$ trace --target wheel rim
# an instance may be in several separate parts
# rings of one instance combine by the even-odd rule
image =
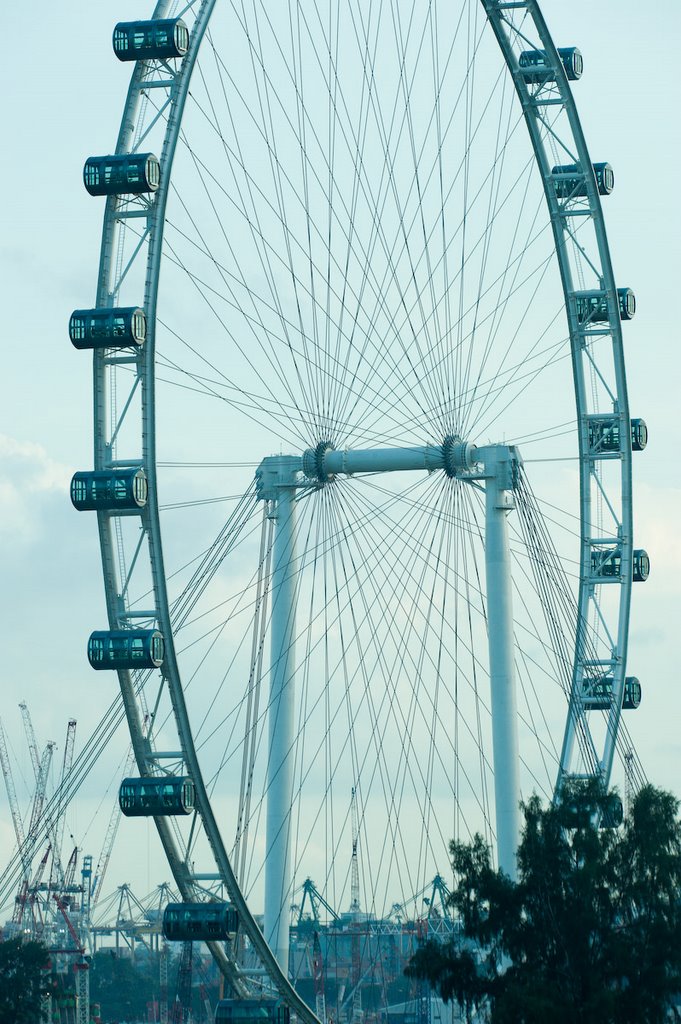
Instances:
[[[500,173],[481,191],[488,203],[487,222],[481,236],[475,236],[475,200],[469,200],[473,186],[467,178],[473,174],[473,156],[462,159],[458,176],[449,179],[452,192],[447,192],[447,180],[432,188],[432,174],[446,178],[447,164],[442,154],[450,137],[440,122],[445,118],[439,103],[431,105],[436,157],[426,161],[431,177],[422,182],[416,173],[405,187],[407,195],[404,210],[395,199],[397,214],[392,220],[386,208],[391,196],[390,174],[378,178],[377,202],[384,223],[368,234],[368,241],[357,242],[355,248],[347,238],[356,230],[359,236],[362,185],[356,183],[346,197],[338,192],[334,174],[330,174],[325,200],[329,204],[329,192],[343,214],[326,221],[344,237],[346,260],[330,254],[326,274],[316,265],[312,253],[323,234],[318,222],[311,227],[292,214],[289,239],[285,237],[278,250],[261,241],[274,235],[248,217],[261,203],[271,216],[276,202],[285,205],[282,196],[288,180],[285,170],[271,173],[275,184],[268,201],[261,193],[256,175],[245,175],[248,158],[238,154],[236,130],[232,142],[220,140],[242,166],[234,176],[234,184],[239,172],[252,192],[235,216],[243,226],[248,223],[252,248],[242,260],[259,255],[262,276],[274,275],[271,261],[263,261],[264,253],[284,268],[288,259],[294,286],[288,297],[293,313],[276,308],[277,286],[272,292],[263,285],[259,298],[241,306],[245,334],[253,328],[253,321],[268,339],[277,338],[272,323],[276,322],[290,345],[291,361],[279,392],[279,408],[285,414],[272,414],[272,402],[254,387],[264,381],[261,365],[244,344],[238,351],[241,368],[251,365],[250,392],[240,384],[235,372],[232,407],[241,408],[244,422],[264,419],[271,434],[277,426],[289,450],[299,437],[298,452],[308,445],[332,442],[338,447],[350,442],[401,443],[407,437],[437,443],[450,433],[469,437],[468,430],[508,429],[514,439],[524,436],[519,424],[525,421],[510,414],[504,419],[505,406],[521,403],[543,366],[544,379],[553,387],[559,378],[552,372],[560,361],[570,358],[577,414],[575,429],[579,450],[579,498],[573,515],[578,512],[580,535],[579,582],[574,589],[575,620],[582,623],[568,657],[553,637],[554,676],[570,693],[570,709],[562,712],[565,724],[562,750],[555,751],[553,773],[560,780],[566,775],[598,775],[608,784],[614,756],[621,735],[620,713],[624,687],[633,555],[632,520],[631,520],[631,444],[620,322],[617,314],[617,298],[598,192],[593,175],[585,175],[587,195],[581,200],[564,202],[550,173],[554,163],[568,164],[568,153],[580,167],[592,166],[580,128],[569,87],[557,52],[535,3],[509,5],[483,2],[476,20],[477,5],[464,5],[462,18],[453,34],[465,36],[463,51],[469,56],[474,52],[480,61],[488,37],[493,33],[512,77],[505,76],[505,85],[497,85],[497,125],[505,123],[506,136],[492,143],[497,147],[491,162],[494,169],[499,162],[516,169],[516,184],[503,193]],[[187,224],[192,223],[183,194],[174,197],[176,218],[165,219],[169,183],[179,180],[177,165],[170,177],[177,145],[186,172],[191,163],[202,186],[209,185],[225,202],[229,196],[204,166],[183,125],[187,89],[202,42],[208,56],[218,68],[216,83],[230,83],[246,111],[247,105],[224,65],[222,70],[212,37],[203,40],[212,15],[214,3],[194,3],[185,14],[191,26],[191,44],[183,63],[172,68],[151,62],[139,62],[133,74],[116,153],[147,149],[156,129],[161,153],[162,183],[154,198],[147,203],[107,199],[101,256],[97,306],[121,305],[121,296],[144,278],[145,304],[151,331],[142,353],[131,362],[128,354],[114,370],[110,351],[95,353],[95,470],[112,466],[112,453],[117,465],[141,463],[149,476],[150,500],[141,518],[142,531],[132,541],[130,525],[123,517],[99,513],[99,527],[110,628],[140,622],[157,624],[164,634],[168,652],[163,671],[164,682],[153,699],[146,698],[155,723],[162,709],[171,706],[176,730],[175,743],[161,744],[149,722],[145,723],[145,699],[138,696],[142,685],[150,692],[153,684],[141,676],[118,673],[140,772],[156,772],[161,765],[171,770],[178,768],[179,760],[154,756],[160,750],[182,750],[181,762],[196,784],[200,811],[191,841],[194,845],[198,830],[204,834],[206,854],[209,847],[215,859],[215,866],[204,870],[188,869],[186,849],[163,818],[156,819],[163,845],[184,898],[204,898],[222,885],[237,905],[249,937],[279,990],[303,1016],[312,1017],[294,994],[271,957],[237,884],[203,778],[193,736],[174,643],[173,615],[177,619],[182,589],[167,585],[178,562],[168,575],[161,542],[157,470],[164,458],[157,458],[157,377],[173,376],[179,363],[168,343],[174,330],[187,342],[191,339],[185,322],[186,333],[178,331],[175,322],[163,327],[164,349],[156,351],[156,309],[163,252],[167,258],[166,267],[184,262],[185,281],[191,280],[199,295],[198,281],[206,292],[201,298],[205,308],[217,294],[216,281],[224,284],[226,275],[243,289],[238,260],[217,268],[217,277],[207,283],[203,278],[201,260],[189,266],[190,252],[201,255],[201,245],[213,255],[212,248],[198,232],[185,250],[179,249]],[[383,530],[374,530],[376,549],[386,551],[386,533],[402,531],[401,556],[393,559],[393,575],[402,566],[411,606],[420,616],[421,628],[432,634],[434,628],[419,609],[415,593],[430,590],[428,602],[445,609],[447,584],[442,583],[442,565],[449,564],[444,533],[431,533],[425,553],[420,531],[426,530],[418,516],[421,507],[428,502],[442,520],[449,520],[448,529],[465,519],[474,533],[479,527],[472,500],[456,484],[426,481],[400,497],[386,491],[384,484],[358,483],[354,493],[336,481],[337,497],[327,485],[312,500],[317,502],[317,521],[311,513],[300,535],[309,536],[325,518],[327,531],[324,536],[344,536],[350,550],[361,522],[368,533],[372,519],[381,518]],[[570,329],[566,347],[559,349],[556,342],[538,343],[554,311],[532,325],[535,338],[509,362],[498,354],[496,325],[500,309],[516,334],[528,322],[514,307],[530,300],[549,273],[539,257],[523,281],[525,251],[514,233],[510,256],[494,270],[491,253],[494,221],[503,227],[506,208],[525,209],[524,190],[530,181],[545,185],[546,208],[541,221],[529,221],[531,242],[548,234],[553,240],[550,251],[556,255]],[[484,703],[475,677],[479,665],[473,638],[484,621],[484,606],[475,595],[473,552],[460,541],[450,564],[455,577],[466,578],[466,586],[455,586],[457,657],[450,653],[450,675],[461,679],[475,694],[473,715],[484,714]],[[371,294],[370,307],[375,315],[359,323],[359,315],[354,318],[365,347],[371,344],[371,332],[375,329],[398,350],[397,368],[391,374],[386,370],[387,343],[382,358],[358,359],[350,375],[341,380],[339,371],[351,348],[346,343],[350,331],[344,328],[336,309],[345,310],[345,303],[339,305],[338,288],[331,286],[332,269],[351,293],[358,313],[363,308],[359,300],[362,290]],[[463,198],[468,204],[466,229],[478,242],[461,241],[461,227],[453,236],[459,247],[459,263],[473,265],[464,286],[463,270],[458,274],[444,266],[451,241],[440,242],[435,257],[427,246],[413,259],[408,247],[419,230],[429,238],[436,237],[437,218],[432,211],[437,208],[438,196],[447,214],[455,206],[452,196],[460,186]],[[359,663],[369,664],[383,680],[384,687],[396,665],[399,671],[420,671],[438,656],[424,644],[419,657],[414,656],[406,642],[401,654],[398,627],[370,624],[377,647],[393,645],[392,662],[382,661],[378,654],[370,661],[370,638],[357,645]],[[591,564],[594,539],[618,536],[621,566],[617,587],[594,585]],[[613,679],[611,707],[603,713],[586,712],[581,698],[585,665],[603,662],[601,673]],[[594,457],[593,442],[590,447],[589,422],[597,414],[612,414],[616,408],[621,442],[615,458]],[[552,68],[556,69],[555,85],[529,81],[517,71],[518,53],[528,48],[528,38],[536,48],[544,48]],[[589,334],[577,316],[574,294],[598,288],[604,292],[610,323],[600,323]],[[205,352],[203,362],[190,363],[183,370],[186,380],[212,397],[225,384],[224,375]],[[459,122],[449,106],[454,125],[462,128],[472,151],[477,132],[490,133],[491,118],[475,123],[472,72],[463,76],[464,118]],[[403,122],[409,126],[404,135],[398,134],[393,152],[387,133],[384,148],[395,158],[417,160],[413,152],[418,139],[426,148],[417,126],[408,123],[415,102],[404,103]],[[510,146],[520,120],[517,105],[511,105],[511,90],[514,83],[522,104],[532,145],[533,166],[520,161]],[[459,754],[448,751],[451,773],[455,776],[448,799],[462,805],[469,760],[463,750]],[[393,724],[407,732],[414,727],[417,706],[423,702],[431,707],[434,722],[439,719],[433,694],[424,697],[413,690],[408,715],[393,714]],[[301,191],[308,189],[303,208],[314,207],[314,187],[321,189],[321,174],[311,156],[302,162]],[[467,290],[468,282],[478,274],[480,280],[503,282],[493,300],[484,286],[474,295],[472,304]],[[451,59],[456,46],[431,49],[431,71],[439,68],[443,83],[450,82],[442,68],[447,53]],[[306,255],[300,240],[315,235],[308,245],[309,286],[302,265],[290,254],[291,238]],[[314,100],[302,115],[301,137],[305,135],[309,148],[304,152],[322,154],[323,148],[310,130],[304,132],[307,113],[314,108]],[[491,356],[467,356],[465,343],[482,333]],[[478,754],[481,794],[477,802],[485,808],[488,766],[486,754]],[[216,946],[215,953],[237,989],[245,992],[248,982],[238,979],[226,956]],[[235,540],[237,520],[245,524],[255,509],[255,497],[240,506],[240,515],[233,522],[234,532],[227,535]],[[144,566],[149,593],[146,604],[136,594],[135,576]],[[265,73],[266,61],[262,61],[262,87],[274,104],[273,66]],[[420,385],[409,347],[400,341],[402,329],[417,349],[417,368],[426,368]],[[310,305],[311,319],[298,322],[297,344],[295,306],[303,298]],[[447,382],[456,381],[461,397],[477,383],[475,397],[466,402],[450,393],[447,402]],[[463,610],[473,608],[480,620],[477,627],[460,628]],[[427,785],[434,786],[433,766],[438,757],[438,741],[431,741]],[[361,259],[372,262],[383,249],[383,272],[364,272]],[[411,273],[415,285],[401,292],[395,283],[398,273]],[[140,396],[141,433],[127,428]],[[313,356],[300,369],[301,340],[313,344]],[[207,86],[200,98],[197,78],[194,118],[203,113],[201,101],[212,94]],[[312,591],[305,591],[311,622],[319,621]],[[125,398],[118,396],[124,377],[133,368],[134,388],[125,390]],[[276,63],[278,35],[270,24],[270,59]],[[354,757],[352,786],[361,793],[358,752]],[[458,716],[458,698],[452,702],[457,728],[464,732],[471,724]],[[400,32],[407,30],[398,20],[392,25],[406,55],[409,48]],[[550,458],[555,456],[558,431],[544,432],[550,441]],[[375,714],[369,715],[384,743],[390,740]],[[300,632],[298,641],[313,648],[313,630]],[[526,530],[532,530],[532,496],[527,496]],[[335,618],[327,613],[324,630],[339,626],[340,611]],[[414,553],[427,567],[421,582],[415,567]],[[346,793],[342,827],[347,833],[350,808]],[[367,800],[360,810],[364,830],[371,813]],[[466,834],[456,815],[449,830],[452,834]],[[389,768],[384,752],[375,762],[379,773]],[[443,27],[423,17],[421,29],[430,31]],[[392,243],[403,242],[394,268],[392,265]],[[536,434],[542,417],[527,425],[524,434]],[[305,408],[296,389],[315,396]],[[157,5],[155,17],[168,15],[168,4]],[[296,866],[299,882],[301,873],[306,873],[302,854]],[[465,311],[456,321],[453,296]],[[326,282],[325,308],[316,290]],[[456,341],[447,353],[442,342],[443,336]],[[200,65],[201,84],[204,86],[209,67]],[[260,457],[269,454],[260,431]],[[430,801],[429,817],[437,818],[436,802]],[[172,286],[165,293],[166,305],[172,306]],[[526,532],[522,536],[527,552],[533,545]],[[395,415],[397,404],[407,405],[406,414]],[[375,128],[380,136],[382,118],[375,114]],[[370,186],[365,184],[364,202],[369,207]],[[378,895],[372,897],[376,914],[386,910],[378,907]],[[395,295],[382,296],[381,289],[386,284],[388,293],[393,286]],[[381,387],[375,387],[371,374],[381,377]],[[262,552],[271,548],[265,531]],[[530,718],[533,697],[528,698],[526,715]],[[280,99],[280,116],[285,119],[285,101]],[[530,563],[539,557],[539,547],[529,556]],[[263,161],[270,148],[265,144],[259,158]],[[399,831],[392,833],[398,844],[404,840]],[[406,213],[414,193],[420,198]],[[565,548],[558,544],[556,556],[561,559]],[[171,729],[170,720],[163,718],[163,730]],[[373,506],[366,491],[375,489]],[[259,460],[252,446],[247,456]],[[387,786],[395,804],[395,787]],[[299,43],[298,57],[304,57],[304,47]],[[441,296],[452,296],[449,308]],[[350,571],[339,562],[337,572]],[[369,114],[365,114],[363,124],[367,131]],[[278,153],[275,160],[277,167],[284,156]],[[422,340],[432,328],[433,339]],[[399,893],[405,903],[407,887]],[[288,101],[300,87],[297,81]],[[418,20],[419,11],[414,7],[413,19]],[[545,620],[542,635],[550,631]],[[408,230],[403,221],[412,216]],[[237,67],[237,46],[232,56]],[[371,109],[371,99],[366,100],[366,111]],[[518,530],[517,543],[520,545],[522,531]],[[390,593],[387,575],[383,584]],[[259,53],[251,43],[251,55]],[[350,76],[358,70],[350,64]],[[522,670],[530,678],[527,663]],[[355,492],[365,489],[359,500]],[[357,612],[349,610],[356,623]],[[187,639],[187,647],[198,641]],[[445,642],[439,644],[441,658]],[[398,322],[395,310],[403,314]],[[332,332],[336,331],[336,340],[331,342]],[[167,88],[156,83],[166,80]],[[519,653],[524,645],[518,638]],[[415,395],[410,409],[407,401]],[[130,229],[143,224],[141,231]],[[378,573],[379,563],[371,563]],[[393,94],[399,96],[399,83]]]

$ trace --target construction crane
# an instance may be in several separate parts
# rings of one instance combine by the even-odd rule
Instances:
[[[75,875],[77,864],[78,848],[76,845],[71,854],[64,873],[63,890],[66,892],[73,888],[74,884]]]
[[[79,956],[74,965],[76,981],[76,1024],[89,1024],[90,1018],[89,987],[89,962],[85,955],[85,948],[69,917],[65,904],[58,893],[54,893],[53,897],[63,917],[75,949],[49,950],[53,952],[65,953]]]
[[[19,892],[15,900],[15,905],[12,921],[16,924],[21,924],[23,917],[30,886],[30,872],[32,856],[32,849],[39,832],[51,760],[55,744],[50,742],[46,747],[40,762],[28,831],[24,840],[26,851],[24,861],[24,876],[21,883]]]
[[[22,886],[15,907],[15,913],[19,922],[24,919],[26,902],[30,904],[34,935],[39,939],[42,935],[45,925],[45,919],[37,899],[37,895],[52,847],[48,844],[34,877],[30,883]]]
[[[417,989],[416,994],[416,1024],[431,1024],[431,991],[429,983],[426,979],[418,979],[416,982]],[[423,946],[427,940],[428,928],[428,919],[422,919],[417,922],[417,943],[419,947]]]
[[[316,928],[319,928],[321,923],[319,910],[322,906],[327,912],[332,921],[340,921],[339,916],[319,891],[310,877],[307,877],[302,886],[302,899],[298,909],[298,913],[295,925],[299,926],[304,923],[304,915],[306,904],[309,903],[311,917]]]
[[[160,974],[159,1012],[160,1024],[168,1024],[169,1019],[168,1012],[168,960],[169,950],[168,943],[164,941],[162,946],[159,964]]]
[[[173,1007],[173,1024],[191,1024],[192,980],[193,956],[193,944],[191,940],[183,942],[183,945],[178,975],[177,998]]]
[[[104,881],[121,818],[121,811],[117,795],[114,806],[112,811],[103,845],[93,877],[90,896],[90,908],[93,912],[101,893]],[[124,771],[124,777],[131,773],[134,760],[134,753],[130,749]]]
[[[326,1010],[324,980],[324,969],[319,934],[316,929],[313,934],[313,941],[311,967],[311,971],[313,979],[315,996],[315,1009],[316,1015],[321,1024],[326,1024]]]
[[[29,709],[25,702],[21,702],[19,706],[21,713],[35,779],[37,787],[40,783],[41,769],[41,762],[38,751],[38,745]],[[55,873],[54,868],[54,859],[58,846],[58,841],[56,833],[56,820],[50,818],[47,823],[48,836],[53,856],[53,864],[50,875],[51,879]]]
[[[634,763],[635,757],[633,748],[629,745],[624,754],[625,790],[625,815],[628,820],[631,813],[634,796]]]
[[[48,742],[41,758],[39,768],[28,831],[27,835],[29,840],[36,838],[39,833],[44,805],[48,779],[53,754],[56,744],[52,742]]]
[[[61,854],[65,821],[65,809],[62,805],[61,793],[65,792],[65,782],[71,770],[74,754],[76,727],[77,723],[75,719],[70,719],[68,723],[62,765],[61,779],[58,791],[60,795],[57,806],[53,854],[50,877],[50,889],[63,887],[63,873],[61,859]]]
[[[351,864],[351,897],[350,912],[352,916],[351,927],[352,931],[351,944],[352,1022],[356,1024],[362,1019],[360,933],[360,889],[358,855],[358,842],[359,836],[356,797],[356,790],[353,786],[351,794],[352,857]]]
[[[20,702],[19,707],[21,712],[27,739],[31,761],[33,768],[36,783],[39,775],[40,761],[37,743],[29,710],[25,702]]]
[[[2,768],[13,823],[18,846],[21,853],[25,879],[30,873],[30,861],[27,865],[25,858],[25,835],[22,818],[20,813],[6,742],[4,730],[0,720],[0,764]]]

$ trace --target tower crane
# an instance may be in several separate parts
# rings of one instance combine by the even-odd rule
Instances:
[[[38,780],[40,765],[40,760],[37,743],[29,710],[25,702],[21,702],[19,706],[24,724],[35,780]]]
[[[358,856],[358,842],[359,836],[356,797],[356,790],[353,786],[351,796],[352,857],[351,864],[351,899],[350,912],[352,916],[351,927],[352,931],[351,944],[352,1024],[358,1024],[362,1017],[361,977],[360,934],[360,890]]]
[[[19,809],[7,748],[4,730],[0,720],[0,764],[2,768],[9,804],[18,846],[21,853],[24,872],[24,877],[27,877],[30,871],[30,862],[27,866],[25,859],[25,835],[22,818]]]
[[[326,910],[331,920],[336,922],[340,920],[339,916],[333,908],[318,890],[313,880],[309,877],[303,882],[302,889],[302,898],[298,910],[296,925],[299,926],[303,923],[303,919],[306,903],[309,903],[312,919],[317,929],[320,925],[320,906]]]
[[[100,895],[121,818],[121,811],[117,797],[114,806],[108,825],[104,842],[95,870],[92,882],[90,898],[90,908],[93,912]],[[131,773],[135,754],[130,749],[124,772],[124,777]]]
[[[89,993],[89,962],[85,955],[85,948],[69,917],[65,904],[58,893],[54,893],[53,897],[63,917],[75,949],[50,950],[53,952],[60,952],[79,956],[74,965],[76,979],[76,1024],[89,1024],[90,1016]]]
[[[318,930],[315,929],[313,936],[313,944],[311,968],[311,972],[313,977],[315,997],[315,1012],[320,1024],[326,1024],[326,1010],[324,980],[324,967]]]
[[[76,719],[70,719],[68,723],[59,789],[60,798],[57,807],[53,854],[50,877],[50,889],[63,886],[63,871],[61,863],[61,853],[65,821],[65,808],[62,804],[61,795],[65,790],[65,781],[71,769],[75,747]]]

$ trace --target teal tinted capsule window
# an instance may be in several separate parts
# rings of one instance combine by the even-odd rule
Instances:
[[[280,1000],[264,998],[262,999],[225,999],[218,1002],[215,1012],[215,1024],[289,1024],[290,1018],[289,1008]]]
[[[162,664],[164,650],[162,636],[157,630],[115,630],[113,631],[99,631],[92,634],[88,642],[88,657],[93,669],[124,669],[157,668]]]
[[[578,321],[583,324],[609,322],[609,313],[607,297],[604,292],[575,292],[575,301]],[[617,290],[617,295],[620,319],[625,320],[632,319],[636,311],[636,300],[633,291],[629,288],[622,288]]]
[[[116,25],[113,36],[113,47],[116,55],[121,61],[142,60],[165,60],[183,56],[187,51],[189,43],[189,34],[185,23],[180,19],[155,19],[146,21],[122,22]]]
[[[642,693],[642,688],[638,677],[626,677],[625,684],[623,704],[623,709],[628,710],[637,709],[641,703]]]
[[[606,711],[611,707],[613,699],[614,681],[613,677],[605,677],[595,680],[584,679],[583,696],[584,704],[588,709]],[[637,709],[640,705],[642,689],[637,677],[626,677],[624,683],[624,689],[622,705],[623,710]]]
[[[143,309],[136,307],[117,307],[73,311],[69,321],[69,335],[74,346],[80,350],[98,348],[126,348],[143,344],[146,336],[146,316]]]
[[[631,419],[632,441],[632,450],[637,451],[642,451],[646,448],[648,441],[648,430],[646,422],[641,418]]]
[[[606,579],[619,578],[621,567],[621,551],[617,548],[599,548],[591,551],[591,572],[594,577]]]
[[[635,582],[642,582],[648,579],[650,571],[650,560],[646,551],[642,549],[634,550],[633,559],[633,578]]]
[[[178,21],[175,30],[175,43],[179,53],[184,54],[188,50],[189,44],[189,34],[188,29],[184,22]]]
[[[95,188],[99,186],[100,180],[100,170],[99,165],[89,162],[85,165],[84,174],[84,180],[87,188]]]
[[[149,157],[146,169],[148,182],[151,186],[158,187],[160,180],[160,166],[158,160],[154,157]]]
[[[127,327],[125,318],[119,315],[113,315],[112,334],[114,338],[118,338],[126,336],[127,332]]]
[[[138,471],[133,478],[133,497],[137,506],[142,506],[146,504],[148,496],[148,486],[146,478],[142,472]]]
[[[128,32],[122,30],[120,26],[115,27],[113,37],[113,47],[115,53],[123,58],[124,60],[129,50]]]
[[[87,190],[93,196],[116,195],[137,195],[155,191],[160,181],[158,159],[151,153],[130,153],[126,154],[89,157],[84,169],[84,182]]]
[[[82,475],[76,474],[73,478],[71,484],[71,499],[74,505],[77,507],[84,505],[88,496],[88,488],[87,483]]]
[[[590,452],[595,455],[602,453],[615,453],[620,451],[620,437],[619,420],[614,417],[595,417],[590,417],[588,424],[589,444]],[[630,424],[630,430],[632,451],[643,451],[647,444],[647,427],[645,421],[641,419],[631,419]]]
[[[193,941],[224,940],[236,932],[238,927],[238,916],[230,904],[218,902],[196,903],[168,904],[165,909],[162,926],[163,936],[172,941]]]
[[[143,469],[130,468],[125,470],[80,472],[74,475],[71,485],[71,499],[74,505],[79,511],[98,510],[108,510],[120,513],[127,510],[138,513],[146,504],[147,496],[147,482]]]
[[[582,198],[588,196],[587,179],[587,173],[579,164],[572,164],[552,167],[552,175],[557,196],[563,199]],[[610,195],[614,188],[614,171],[609,163],[599,163],[592,166],[598,192],[602,196]]]
[[[133,336],[138,343],[142,343],[146,337],[146,316],[142,310],[136,310],[133,316]]]
[[[544,50],[531,50],[522,52],[519,56],[518,65],[522,72],[523,78],[528,84],[538,84],[555,81],[556,75]],[[558,53],[564,68],[567,78],[572,81],[579,79],[583,72],[583,61],[581,53],[576,47],[559,48]]]
[[[605,580],[619,579],[621,575],[621,566],[622,560],[620,548],[608,548],[600,547],[591,551],[591,573],[592,577]],[[641,582],[647,580],[650,570],[650,561],[647,552],[642,549],[633,550],[632,568],[633,582]]]
[[[74,313],[70,319],[69,330],[70,336],[72,341],[82,341],[86,336],[86,326],[84,318]]]
[[[123,813],[127,816],[170,816],[190,814],[194,808],[194,788],[192,780],[187,777],[164,776],[160,777],[126,778],[122,781],[119,790],[119,804]]]

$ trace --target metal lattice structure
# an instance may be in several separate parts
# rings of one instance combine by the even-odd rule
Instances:
[[[327,824],[332,781],[343,756],[327,756],[326,797],[308,834],[349,828],[347,797],[357,786],[360,827],[367,836],[372,817],[367,792],[381,776],[393,849],[403,848],[382,724],[390,719],[406,748],[420,711],[429,708],[432,744],[411,743],[415,766],[395,769],[403,788],[423,775],[430,823],[438,760],[453,787],[454,833],[467,798],[469,756],[445,745],[436,692],[454,677],[450,733],[469,732],[481,764],[470,798],[487,815],[487,773],[495,760],[499,861],[511,872],[518,830],[519,781],[515,678],[550,677],[560,693],[562,745],[552,760],[541,738],[537,760],[547,762],[556,792],[565,778],[597,778],[608,787],[622,731],[621,709],[633,705],[625,666],[633,579],[647,576],[646,553],[633,549],[631,441],[644,448],[645,426],[630,419],[620,322],[634,314],[634,296],[615,281],[600,198],[612,191],[612,170],[592,161],[580,126],[570,84],[582,73],[576,49],[557,50],[536,1],[391,6],[391,19],[365,22],[360,9],[328,14],[328,25],[302,4],[289,24],[279,12],[223,11],[214,0],[156,4],[151,21],[187,25],[185,53],[157,49],[148,33],[134,65],[114,155],[86,164],[86,186],[107,193],[95,308],[74,343],[94,349],[94,469],[83,473],[76,507],[97,509],[109,634],[119,646],[128,638],[161,636],[164,656],[139,667],[116,663],[139,775],[190,777],[197,806],[183,832],[176,818],[156,816],[156,826],[181,897],[186,901],[227,898],[235,905],[252,954],[300,1020],[316,1020],[289,980],[287,935],[292,872],[303,870],[303,854],[290,851],[300,812],[293,810],[304,781],[313,774],[293,719],[313,721],[314,697],[305,713],[289,703],[295,679],[338,674],[347,694],[357,678],[366,693],[374,676],[391,696],[391,712],[357,699],[346,719],[354,725],[358,703],[380,736],[373,774],[366,775],[363,738],[347,740],[352,765],[341,824]],[[191,713],[224,624],[212,625],[222,592],[208,600],[218,571],[252,532],[257,509],[265,508],[256,573],[241,589],[254,613],[249,659],[233,673],[246,681],[240,713],[246,719],[246,741],[210,755],[215,697]],[[242,497],[210,546],[198,513],[197,544],[162,521],[175,470],[182,465],[234,469],[240,480],[259,465],[257,487],[243,483]],[[216,813],[218,779],[224,764],[244,749],[236,847],[230,851]],[[579,471],[555,539],[551,518],[563,481],[537,499],[542,468],[531,463],[571,460]],[[267,805],[268,849],[277,847],[275,872],[255,868],[256,882],[246,880],[248,858],[239,845]],[[237,996],[252,989],[229,946],[211,943],[212,951]],[[494,754],[484,754],[478,674],[490,674]],[[545,712],[530,679],[522,728]],[[230,411],[206,428],[194,396]],[[251,907],[264,872],[266,897],[264,935]],[[271,765],[265,795],[256,797],[257,754]],[[259,701],[265,647],[271,654],[271,695]],[[418,857],[422,881],[433,877],[429,837]],[[408,713],[401,715],[396,681],[413,681]],[[224,162],[212,168],[204,158],[202,130]],[[510,606],[525,611],[536,600],[539,617],[522,627]],[[468,687],[476,710],[459,719],[459,696]],[[338,728],[327,691],[325,744]],[[141,40],[148,28],[116,28],[119,40]],[[572,524],[578,555],[570,573],[566,534]],[[364,574],[360,538],[379,555]],[[305,580],[324,573],[325,603]],[[188,402],[158,404],[164,387]],[[422,510],[450,532],[435,537]],[[528,459],[529,445],[543,444],[546,458]],[[290,454],[266,458],[274,439]],[[507,537],[513,508],[523,526]],[[473,545],[488,558],[486,582]],[[258,738],[269,709],[270,739]],[[414,696],[429,671],[436,682]],[[208,642],[195,622],[206,615]],[[161,430],[179,432],[168,448]],[[376,474],[395,473],[394,489]]]

